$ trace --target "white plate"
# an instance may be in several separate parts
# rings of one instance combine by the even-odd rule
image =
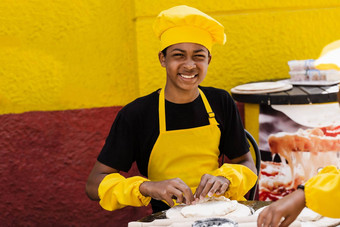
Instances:
[[[285,86],[286,84],[287,83],[275,82],[257,82],[255,83],[250,83],[237,86],[234,88],[235,90],[244,91],[251,91],[268,90],[277,89]]]
[[[231,92],[235,94],[255,94],[266,93],[270,93],[284,91],[292,89],[293,85],[289,84],[284,84],[284,86],[276,88],[271,89],[267,89],[251,90],[245,91],[247,90],[240,90],[236,89],[237,87],[231,89]]]

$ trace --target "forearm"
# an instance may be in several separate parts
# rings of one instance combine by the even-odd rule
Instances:
[[[98,193],[98,188],[100,183],[104,178],[107,174],[101,174],[96,177],[92,177],[90,176],[86,184],[86,193],[87,195],[91,200],[98,201],[100,200]]]
[[[104,178],[106,176],[111,173],[118,173],[119,171],[103,164],[97,161],[96,161],[88,177],[85,190],[87,192],[86,193],[91,200],[94,200],[98,201],[99,200],[98,189],[100,184]]]
[[[243,165],[247,167],[251,170],[252,170],[256,175],[258,171],[257,170],[254,164],[253,160],[244,160],[246,161],[241,161],[237,164]]]
[[[254,161],[250,152],[247,152],[247,153],[237,158],[232,159],[231,162],[234,164],[238,164],[243,165],[247,167],[251,170],[257,175],[257,170],[255,166]]]

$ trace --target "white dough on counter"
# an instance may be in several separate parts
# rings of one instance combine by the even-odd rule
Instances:
[[[306,207],[305,207],[299,215],[298,214],[297,220],[298,220],[302,222],[312,221],[316,221],[320,219],[321,218],[323,217],[321,215]]]
[[[234,201],[210,201],[203,203],[199,203],[197,204],[184,207],[181,210],[181,214],[185,217],[206,217],[219,216],[223,216],[231,212],[236,210],[237,206],[237,201],[233,200]]]
[[[173,207],[166,211],[166,218],[178,218],[201,217],[219,217],[224,216],[224,217],[228,216],[239,217],[247,216],[251,215],[251,209],[243,204],[239,204],[236,200],[230,200],[224,197],[213,197],[209,199],[211,200],[206,200],[194,205],[180,205]]]

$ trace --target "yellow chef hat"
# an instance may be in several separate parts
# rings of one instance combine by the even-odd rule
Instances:
[[[158,15],[154,24],[153,28],[158,38],[161,42],[161,50],[171,45],[178,43],[182,43],[187,42],[200,44],[206,47],[211,52],[212,44],[217,43],[223,45],[226,41],[226,36],[224,32],[224,28],[222,24],[221,24],[213,18],[197,9],[184,5],[179,5],[163,11]]]

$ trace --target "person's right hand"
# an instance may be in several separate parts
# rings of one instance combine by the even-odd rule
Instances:
[[[173,178],[175,179],[171,179],[162,181],[147,181],[143,182],[140,186],[140,190],[141,194],[145,196],[149,196],[157,200],[165,200],[171,207],[175,205],[172,199],[176,199],[177,204],[178,203],[184,203],[188,205],[191,204],[194,199],[192,192],[189,186],[188,186],[179,178]]]

